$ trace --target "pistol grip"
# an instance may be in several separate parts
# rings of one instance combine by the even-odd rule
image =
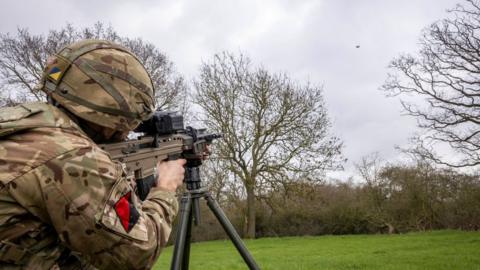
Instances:
[[[150,189],[156,185],[156,179],[154,175],[151,175],[144,178],[138,179],[136,179],[137,189],[137,194],[139,198],[143,201],[145,200],[149,193]]]

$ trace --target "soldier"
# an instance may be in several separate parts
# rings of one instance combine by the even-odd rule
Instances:
[[[151,268],[168,239],[178,206],[174,195],[177,188],[182,184],[185,160],[162,162],[158,164],[157,186],[152,189],[143,203],[139,200],[128,181],[123,167],[98,147],[96,143],[122,140],[142,121],[150,117],[154,110],[154,92],[151,80],[145,69],[135,56],[125,48],[107,41],[95,40],[85,40],[66,47],[49,59],[39,88],[47,94],[49,102],[24,104],[0,110],[0,269],[147,269]]]

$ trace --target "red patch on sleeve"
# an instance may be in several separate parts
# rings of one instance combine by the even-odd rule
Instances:
[[[134,206],[132,203],[131,198],[131,192],[128,192],[115,203],[115,210],[120,220],[122,225],[126,232],[130,232],[130,231],[139,219],[139,215],[138,211]]]

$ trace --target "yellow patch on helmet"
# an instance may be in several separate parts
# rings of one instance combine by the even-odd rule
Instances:
[[[50,71],[49,73],[49,77],[55,80],[56,81],[58,80],[61,74],[61,70],[57,67],[53,67]]]

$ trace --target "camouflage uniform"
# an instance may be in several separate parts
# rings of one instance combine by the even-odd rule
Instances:
[[[0,269],[147,269],[152,267],[162,248],[167,242],[178,207],[174,193],[153,188],[144,202],[140,201],[133,191],[121,164],[112,161],[108,154],[100,149],[64,111],[52,105],[41,103],[33,103],[0,109]],[[153,89],[141,82],[149,78],[141,68],[126,70],[127,66],[140,65],[129,54],[107,42],[87,41],[74,50],[68,48],[62,52],[57,60],[47,63],[47,74],[51,78],[43,81],[49,94],[80,118],[121,130],[129,130],[146,118],[153,109]],[[102,88],[107,88],[109,95],[101,94]],[[68,52],[77,53],[79,47],[82,51],[73,57]],[[79,68],[85,61],[89,64],[83,69]],[[115,117],[115,111],[121,111],[123,115]],[[82,78],[76,86],[75,78]],[[79,70],[87,71],[84,76]],[[99,51],[97,48],[111,48]],[[101,62],[90,60],[100,58]],[[104,74],[97,73],[102,69]]]
[[[118,269],[142,269],[151,267],[158,255],[162,246],[166,244],[178,205],[173,193],[156,189],[152,189],[147,199],[142,204],[133,193],[120,164],[115,162],[83,133],[81,129],[60,110],[50,105],[37,103],[18,106],[0,111],[0,215],[0,265],[3,270],[8,264],[11,269],[50,269],[64,252],[70,250],[79,257],[99,268]],[[120,223],[116,205],[127,194],[131,194],[128,203],[138,211],[139,217],[128,233]]]

